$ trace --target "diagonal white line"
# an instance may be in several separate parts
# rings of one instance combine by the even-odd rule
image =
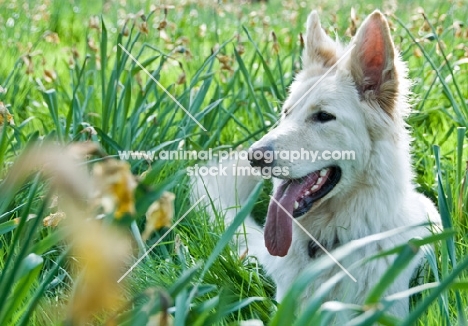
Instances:
[[[121,276],[117,283],[120,283],[137,265],[155,248],[179,223],[180,222],[188,215],[190,211],[192,211],[199,202],[203,200],[206,195],[204,195],[191,206],[182,217],[177,220],[177,222],[173,224],[169,230],[165,232],[165,234],[159,238],[157,242],[150,247],[145,253],[145,254],[140,257],[131,267],[125,274]]]
[[[357,44],[353,44],[337,61],[337,62],[330,67],[319,79],[319,80],[310,87],[308,91],[299,98],[289,110],[290,111],[292,111],[295,106],[306,96],[332,71],[351,51],[356,45]]]
[[[327,77],[330,72],[347,56],[356,45],[357,44],[353,44],[329,69],[306,91],[292,106],[289,110],[289,112],[293,110],[303,98],[309,94],[325,77]],[[275,124],[271,127],[270,126],[269,131],[278,125],[278,123],[282,120],[278,119]]]
[[[281,119],[281,116],[269,129],[269,131],[273,129],[280,123]]]
[[[196,123],[206,132],[207,132],[206,128],[197,120],[195,118],[187,109],[185,109],[183,105],[170,93],[167,90],[146,68],[127,50],[120,43],[118,44],[125,53],[143,70],[160,88],[178,105],[192,120]]]
[[[292,216],[274,197],[270,195],[271,199],[276,202],[276,203],[292,220],[297,225],[319,246],[341,269],[355,282],[357,282],[357,280],[352,276],[348,270],[341,265],[338,261],[326,248],[322,246],[318,240],[317,240]]]

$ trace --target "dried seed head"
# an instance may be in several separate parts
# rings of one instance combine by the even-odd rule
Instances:
[[[462,30],[463,24],[461,21],[456,21],[453,23],[453,27],[455,34],[456,37],[462,37],[463,33],[463,28]]]
[[[99,31],[100,29],[100,22],[99,17],[95,16],[91,16],[89,20],[88,25],[90,29],[94,29]]]
[[[240,43],[239,43],[236,48],[236,49],[240,56],[241,55],[245,53],[245,47]]]
[[[60,222],[64,219],[66,218],[66,214],[63,212],[59,211],[55,213],[52,213],[48,216],[43,219],[43,226],[46,227],[57,227]]]
[[[276,35],[274,31],[271,32],[271,33],[273,41],[273,45],[272,47],[274,52],[277,54],[279,53],[279,46]]]
[[[57,33],[51,32],[49,31],[45,33],[44,36],[45,41],[49,43],[58,44],[60,43],[60,39]]]
[[[350,20],[350,24],[346,32],[346,35],[350,36],[354,36],[356,34],[357,28],[357,27],[359,24],[356,12],[354,7],[351,8]]]
[[[28,54],[26,54],[21,57],[26,67],[26,74],[30,75],[34,73],[34,64],[32,59],[30,55]]]
[[[165,42],[167,43],[171,43],[172,45],[172,41],[171,39],[164,29],[163,29],[159,31],[160,38]]]
[[[157,29],[161,31],[162,30],[166,28],[167,24],[167,20],[165,19],[163,19],[158,25]]]
[[[225,64],[227,64],[231,62],[231,58],[229,56],[225,55],[218,55],[217,58],[218,59],[220,63]]]
[[[87,42],[88,45],[90,49],[94,52],[98,52],[98,48],[93,38],[92,37],[88,37]]]
[[[141,10],[137,12],[135,16],[137,16],[141,18],[144,16],[144,10]],[[143,20],[145,20],[144,18]]]
[[[142,34],[148,35],[149,32],[147,23],[148,22],[144,21],[139,24],[139,29]]]
[[[89,138],[93,137],[91,136],[96,136],[97,134],[97,132],[94,127],[91,126],[87,126],[89,127],[85,127],[83,130],[82,129],[80,133],[84,134],[84,133],[88,134]]]
[[[199,28],[199,36],[201,37],[205,37],[206,35],[207,29],[207,25],[204,23],[200,25]]]
[[[177,44],[184,45],[186,46],[190,44],[190,39],[186,36],[182,36],[178,38],[176,42]]]
[[[413,53],[414,56],[418,58],[422,57],[423,55],[423,54],[419,48],[417,47],[415,47]]]
[[[185,83],[186,81],[186,75],[183,71],[179,76],[176,82],[176,84],[180,85]]]
[[[5,124],[5,120],[8,125],[14,125],[14,121],[13,117],[3,103],[4,102],[0,102],[0,127],[1,127]]]
[[[75,60],[78,59],[79,59],[80,55],[76,47],[74,45],[73,48],[71,50],[72,55]]]
[[[221,66],[221,70],[232,71],[233,71],[232,67],[228,64],[222,64]]]
[[[68,59],[68,66],[70,69],[74,69],[75,67],[75,61],[73,57],[71,55]]]
[[[121,32],[123,36],[128,37],[130,32],[128,27],[125,25],[122,30]]]
[[[57,73],[53,70],[44,69],[44,78],[46,82],[50,83],[56,80],[57,78]]]
[[[445,43],[441,40],[438,41],[436,45],[436,51],[437,55],[442,56],[442,52],[445,52],[447,47]],[[450,52],[447,56],[447,59],[450,59],[452,55]]]

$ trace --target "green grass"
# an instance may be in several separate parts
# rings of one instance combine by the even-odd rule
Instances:
[[[67,211],[67,221],[96,215],[79,199],[86,194],[78,177],[81,172],[71,169],[66,158],[47,147],[28,156],[26,148],[36,148],[47,140],[66,144],[90,141],[99,145],[101,153],[92,153],[83,167],[92,170],[96,162],[107,162],[121,150],[223,149],[249,145],[261,137],[276,120],[289,85],[300,67],[301,46],[298,38],[312,5],[306,2],[272,0],[266,5],[258,3],[240,5],[234,1],[181,1],[166,10],[144,1],[0,1],[0,38],[3,52],[0,67],[0,99],[14,117],[15,125],[0,130],[0,325],[49,325],[73,323],[70,311],[75,291],[82,285],[80,258],[74,252],[73,223],[58,228],[42,227],[42,219],[58,210]],[[468,10],[461,2],[439,2],[431,0],[399,4],[390,18],[395,43],[409,67],[412,86],[413,113],[407,120],[413,135],[413,158],[418,188],[438,205],[446,230],[441,236],[416,241],[394,251],[402,265],[410,260],[412,249],[432,242],[435,251],[428,251],[428,264],[433,272],[426,284],[402,296],[412,295],[412,312],[404,321],[384,313],[393,298],[382,299],[385,286],[398,273],[390,268],[379,286],[369,294],[368,303],[381,302],[384,311],[370,310],[356,318],[355,325],[368,325],[378,320],[383,324],[430,325],[455,324],[466,325],[467,249],[466,128],[468,124],[467,27],[456,23],[465,21]],[[273,284],[254,260],[241,260],[228,244],[234,233],[234,228],[225,229],[220,215],[214,226],[201,211],[192,211],[118,287],[124,291],[123,300],[114,306],[111,312],[93,311],[95,324],[109,323],[145,325],[150,317],[168,309],[175,325],[235,324],[242,320],[259,319],[274,325],[325,325],[333,316],[331,304],[323,304],[320,292],[298,313],[296,300],[305,286],[328,262],[318,261],[300,277],[280,307],[273,300]],[[190,161],[158,161],[130,160],[131,172],[139,177],[135,195],[135,214],[116,221],[114,214],[103,212],[103,224],[108,228],[117,227],[132,239],[133,256],[138,257],[139,233],[130,231],[136,226],[144,230],[146,209],[168,189],[175,194],[175,220],[190,208],[188,181],[182,170],[196,162]],[[351,3],[322,1],[313,5],[321,9],[322,26],[348,43]],[[123,45],[208,131],[203,131],[118,45]],[[266,186],[250,199],[248,207],[235,218],[240,223],[252,206],[257,217],[265,215]],[[366,4],[353,4],[360,21],[375,8],[390,9],[380,3],[370,1]],[[339,248],[336,257],[365,245],[369,239]],[[52,173],[39,175],[35,172],[47,162]],[[143,245],[149,248],[164,232],[159,231]],[[336,304],[333,309],[355,309],[361,312],[362,308]],[[59,196],[59,207],[49,205],[56,192]],[[327,286],[345,275],[338,274]],[[164,20],[168,25],[158,30]],[[50,178],[58,172],[59,179]]]

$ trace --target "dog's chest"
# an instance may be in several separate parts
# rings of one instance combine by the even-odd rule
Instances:
[[[288,253],[285,257],[270,256],[264,261],[264,265],[268,273],[274,280],[277,285],[277,300],[281,300],[283,298],[290,286],[305,269],[315,260],[326,254],[325,249],[328,253],[340,245],[339,244],[338,240],[333,238],[333,240],[323,244],[319,244],[309,238],[306,240],[302,239],[298,241],[294,241]],[[322,282],[310,283],[308,290],[306,292],[308,296],[310,291],[314,292]],[[333,269],[335,273],[339,271]]]

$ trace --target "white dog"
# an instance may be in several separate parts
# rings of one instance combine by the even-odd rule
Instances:
[[[308,18],[303,59],[303,69],[296,77],[290,88],[290,94],[284,104],[280,123],[250,148],[251,165],[262,169],[268,167],[288,170],[288,175],[278,174],[274,181],[274,190],[263,231],[250,217],[246,223],[248,252],[256,256],[277,285],[277,300],[281,301],[289,287],[305,267],[324,252],[312,242],[310,237],[293,222],[294,217],[325,249],[330,250],[356,239],[404,226],[423,224],[429,221],[440,224],[439,214],[430,200],[415,191],[410,160],[409,136],[403,119],[409,112],[407,97],[409,84],[405,77],[406,70],[394,48],[386,18],[377,10],[365,20],[348,46],[342,46],[334,41],[322,30],[317,13],[313,11]],[[260,178],[233,174],[229,176],[195,177],[194,198],[207,193],[220,211],[226,214],[226,222],[230,223],[235,213],[234,207],[241,207]],[[378,281],[394,260],[395,256],[389,256],[361,265],[353,274],[357,282],[347,278],[337,283],[327,299],[362,304],[368,292]],[[345,268],[364,258],[406,242],[412,238],[428,236],[431,232],[423,226],[371,244],[340,261]],[[414,260],[389,287],[387,294],[396,293],[407,289],[412,275],[419,262]],[[321,160],[289,160],[278,154],[273,160],[265,154],[312,151],[324,155]],[[310,296],[329,278],[341,270],[336,266],[312,282],[305,292],[303,300]],[[408,313],[408,299],[402,299],[390,309],[399,317]],[[355,152],[354,161],[330,157],[330,153],[345,153]],[[240,166],[248,166],[249,161],[234,162]],[[233,159],[223,164],[233,164]]]

